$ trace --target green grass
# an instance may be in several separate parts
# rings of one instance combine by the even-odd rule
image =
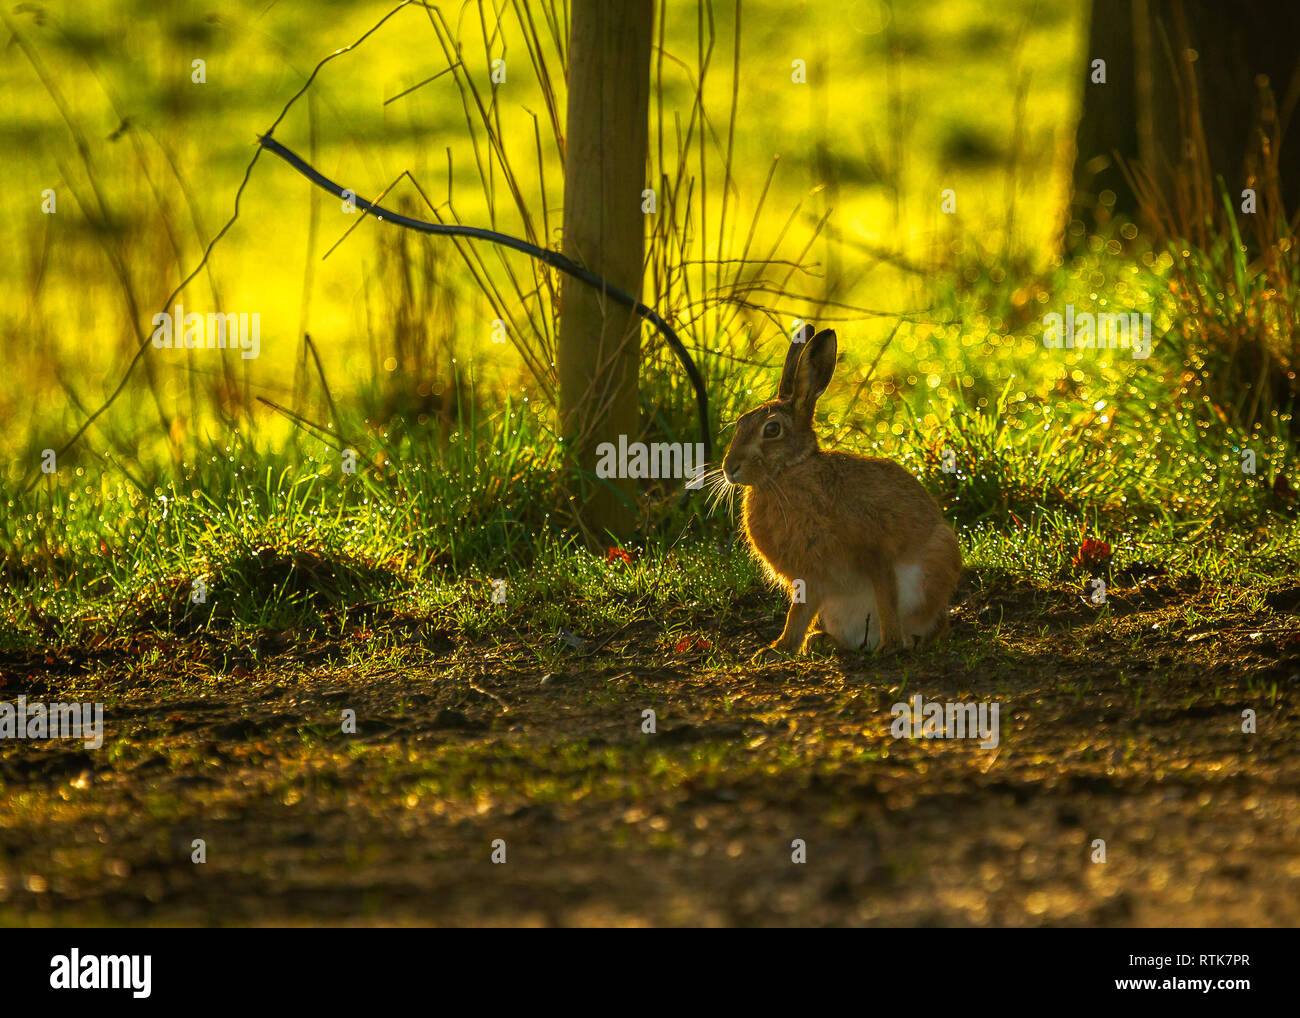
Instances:
[[[666,493],[641,537],[627,545],[631,563],[587,550],[557,494],[574,477],[535,415],[505,411],[440,440],[416,432],[384,438],[385,465],[345,475],[336,449],[305,439],[306,457],[232,444],[186,466],[179,481],[148,489],[102,475],[72,488],[51,480],[10,501],[2,532],[7,549],[1,608],[9,649],[118,640],[143,628],[187,634],[220,630],[342,635],[377,612],[426,614],[468,640],[497,632],[533,634],[540,658],[562,649],[554,633],[599,633],[652,619],[668,644],[687,633],[724,630],[731,606],[761,588],[760,575],[737,540],[737,526],[725,504],[710,512],[701,494],[689,505]],[[1138,470],[1114,464],[1112,446],[1088,439],[1088,429],[1050,421],[1047,427],[1018,427],[997,413],[952,408],[939,429],[926,430],[913,413],[887,450],[926,479],[959,529],[968,568],[984,584],[1025,580],[1044,589],[1082,584],[1089,570],[1070,564],[1085,536],[1109,542],[1114,552],[1106,574],[1114,584],[1165,576],[1260,591],[1296,570],[1298,531],[1290,506],[1222,455],[1217,477],[1190,476],[1152,460]],[[1121,447],[1147,433],[1119,422],[1106,434]],[[493,580],[505,581],[505,604],[493,602]],[[944,449],[954,450],[957,470],[944,472]],[[1158,485],[1176,497],[1148,501]]]
[[[53,19],[19,24],[52,90],[22,52],[1,71],[17,98],[0,131],[40,137],[13,166],[23,186],[35,189],[58,166],[67,184],[59,216],[6,220],[16,258],[0,328],[30,339],[0,384],[0,407],[25,424],[0,435],[1,640],[11,650],[122,641],[139,632],[345,634],[383,614],[422,613],[469,640],[499,631],[528,634],[540,659],[560,651],[555,632],[600,633],[653,620],[661,643],[725,626],[730,606],[760,589],[729,511],[662,485],[643,489],[630,565],[602,556],[613,540],[583,532],[576,509],[597,480],[566,457],[543,383],[555,317],[543,295],[555,282],[527,267],[367,223],[323,263],[316,257],[348,227],[325,200],[267,160],[202,283],[229,309],[246,298],[265,312],[268,358],[231,365],[149,356],[136,379],[47,477],[38,466],[113,384],[136,340],[125,308],[153,308],[224,217],[246,151],[229,139],[267,124],[315,60],[369,28],[388,8],[370,5],[324,21],[278,6],[240,23],[163,7],[139,23],[93,4],[75,27]],[[995,22],[967,4],[894,5],[894,21],[831,32],[828,11],[810,6],[793,36],[769,3],[743,5],[738,54],[726,51],[737,27],[731,8],[712,8],[714,37],[674,8],[664,26],[663,73],[656,57],[651,179],[666,189],[649,231],[648,293],[682,329],[709,382],[714,435],[725,445],[731,422],[771,391],[791,316],[840,312],[841,362],[819,414],[827,445],[896,458],[925,482],[959,530],[973,581],[1075,589],[1088,577],[1071,562],[1086,537],[1109,542],[1111,583],[1187,578],[1256,593],[1297,568],[1296,502],[1288,481],[1300,468],[1287,407],[1273,398],[1245,414],[1222,355],[1196,348],[1198,312],[1214,335],[1234,335],[1295,289],[1292,255],[1247,265],[1229,207],[1233,244],[1155,248],[1129,230],[1080,240],[1067,260],[1031,222],[1049,222],[1060,137],[1075,102],[1065,58],[1076,45],[1080,11],[1065,3],[1029,6]],[[280,133],[322,165],[378,195],[425,137],[458,138],[446,197],[423,156],[391,198],[409,210],[555,238],[553,139],[530,116],[551,109],[556,67],[539,79],[512,63],[511,90],[497,91],[502,123],[460,109],[479,72],[418,91],[396,108],[371,101],[427,78],[427,60],[391,42],[396,24],[437,36],[423,11],[407,9],[359,51],[331,64]],[[1070,305],[1151,313],[1156,344],[1151,358],[1043,348],[1043,315]],[[640,396],[648,436],[685,442],[697,437],[689,387],[661,345],[648,344]],[[172,79],[164,61],[133,77],[111,37],[208,53],[211,91]],[[70,164],[57,96],[88,141],[87,158]],[[135,116],[139,132],[109,140],[94,126],[110,112]],[[499,312],[526,341],[492,345],[488,321]],[[735,135],[722,131],[733,96],[731,60],[744,88]],[[961,216],[935,213],[938,186],[957,189]],[[510,16],[483,58],[524,36]],[[815,70],[805,91],[788,82],[794,55]],[[1010,125],[989,96],[1013,97],[1029,88]],[[500,163],[483,172],[489,132],[500,132]],[[460,42],[477,61],[482,32],[464,23]],[[860,133],[830,138],[828,125],[851,122]],[[206,149],[171,146],[180,137],[206,139]],[[509,590],[505,605],[492,602],[494,579]],[[839,306],[892,309],[881,318]],[[747,117],[755,101],[779,116]],[[719,258],[758,258],[727,270]],[[253,223],[277,224],[261,241]]]

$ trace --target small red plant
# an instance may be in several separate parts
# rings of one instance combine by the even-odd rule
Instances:
[[[631,554],[623,548],[617,547],[610,547],[607,551],[605,560],[607,564],[612,564],[616,562],[621,562],[627,565],[631,565],[633,560]]]
[[[1112,555],[1111,546],[1106,542],[1092,538],[1085,538],[1080,545],[1076,554],[1072,559],[1072,565],[1076,567],[1097,568],[1105,566],[1109,561]]]

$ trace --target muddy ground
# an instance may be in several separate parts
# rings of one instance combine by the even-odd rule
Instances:
[[[21,925],[516,924],[1261,926],[1300,924],[1300,591],[1283,591],[1252,612],[1196,586],[1113,592],[1107,617],[1072,596],[1025,589],[967,591],[946,642],[929,651],[883,658],[817,652],[811,659],[750,665],[748,656],[780,630],[774,595],[757,596],[718,630],[665,652],[653,621],[587,639],[607,645],[538,665],[535,636],[466,642],[419,618],[379,619],[348,648],[296,646],[291,636],[269,636],[258,659],[143,635],[135,652],[77,659],[57,653],[3,662],[4,697],[106,699],[108,735],[100,751],[69,741],[0,740],[0,923]],[[891,705],[919,693],[928,701],[1000,702],[1000,744],[893,738]],[[351,667],[343,659],[367,639],[379,641]],[[340,731],[343,710],[356,711],[357,734]],[[643,732],[643,710],[655,710],[657,733]],[[206,863],[192,862],[195,838],[206,842]],[[792,862],[793,840],[805,842],[806,863]],[[492,862],[494,840],[505,841],[505,863]],[[1242,732],[1245,710],[1255,711],[1255,733]]]

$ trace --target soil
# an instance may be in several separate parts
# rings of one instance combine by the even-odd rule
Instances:
[[[270,641],[254,663],[213,665],[183,642],[167,644],[170,663],[141,666],[142,657],[6,662],[4,696],[106,698],[107,738],[99,751],[70,740],[0,740],[0,921],[6,924],[247,925],[908,925],[1289,926],[1300,924],[1300,636],[1294,591],[1253,612],[1202,588],[1114,591],[1106,618],[1075,596],[1014,587],[969,592],[944,642],[929,650],[885,657],[816,651],[809,657],[751,666],[750,655],[779,632],[775,596],[758,597],[692,642],[664,645],[662,627],[644,622],[610,634],[597,652],[560,651],[552,668],[537,665],[536,637],[459,642],[427,621],[393,618],[374,625],[404,649],[304,647],[289,636]],[[891,707],[918,694],[928,701],[1000,704],[1000,741],[994,750],[973,739],[895,739]],[[341,731],[344,710],[356,711],[356,734]],[[192,862],[196,838],[205,842],[206,863]]]

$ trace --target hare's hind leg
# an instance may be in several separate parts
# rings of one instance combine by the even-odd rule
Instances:
[[[879,633],[879,641],[875,648],[884,651],[895,651],[904,645],[902,620],[899,609],[898,579],[893,569],[885,565],[872,569],[871,581],[875,596],[876,612],[872,615]]]
[[[832,639],[845,648],[856,649],[861,647],[868,636],[868,618],[875,619],[877,612],[874,591],[868,583],[866,590],[859,590],[852,594],[828,597],[823,603],[820,610],[822,628]]]
[[[946,631],[948,624],[948,609],[951,595],[960,574],[961,566],[960,550],[955,535],[948,526],[938,526],[926,545],[918,562],[899,567],[899,575],[905,634],[914,636],[921,647],[927,647]]]
[[[930,596],[923,559],[915,562],[899,563],[895,568],[899,592],[899,613],[904,645],[909,647],[926,647],[933,624],[933,618],[928,614]]]
[[[918,637],[918,646],[923,649],[927,648],[946,633],[949,627],[949,622],[946,607],[927,633]]]

